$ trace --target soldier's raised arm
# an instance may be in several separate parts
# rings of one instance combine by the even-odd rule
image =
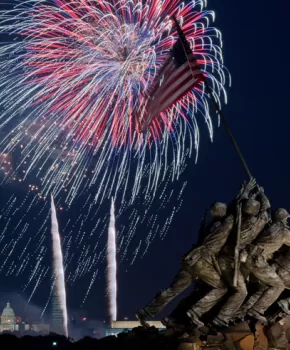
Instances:
[[[250,195],[250,192],[257,186],[256,181],[253,177],[244,187],[243,185],[237,197],[237,200],[242,201],[240,200],[247,199],[248,199]]]
[[[261,204],[260,213],[267,212],[269,211],[271,206],[270,203],[269,199],[267,197],[264,192],[264,190],[261,186],[259,189],[259,191],[257,197]]]
[[[242,185],[240,191],[237,196],[230,204],[228,207],[228,214],[236,214],[236,211],[237,203],[245,199],[248,199],[250,195],[250,192],[257,186],[256,181],[253,177],[246,185]]]

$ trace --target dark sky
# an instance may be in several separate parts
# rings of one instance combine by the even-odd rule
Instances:
[[[229,102],[224,108],[224,112],[243,152],[252,173],[271,200],[273,208],[282,207],[289,208],[290,180],[290,169],[289,160],[290,140],[289,136],[290,120],[288,115],[290,74],[289,21],[290,2],[286,0],[256,0],[251,2],[227,0],[208,0],[208,7],[216,11],[216,25],[223,34],[225,64],[231,73],[233,82],[232,88],[228,90]],[[156,241],[144,259],[138,261],[132,267],[125,264],[119,265],[118,284],[118,301],[120,318],[127,316],[133,318],[136,310],[141,307],[153,297],[157,291],[167,286],[179,268],[180,258],[191,246],[196,239],[201,217],[206,207],[216,200],[229,202],[236,194],[241,183],[247,179],[243,169],[222,127],[215,129],[214,145],[209,142],[207,135],[201,138],[200,157],[197,165],[191,164],[183,176],[189,181],[184,196],[183,209],[176,215],[165,241]],[[101,281],[93,288],[85,308],[89,315],[96,319],[104,318],[107,310],[104,292],[105,281]],[[5,285],[5,291],[19,292],[17,280],[10,285],[4,275],[0,275],[0,286]],[[72,288],[67,292],[72,307],[77,308],[74,298],[78,301],[83,298],[77,295],[77,289]],[[35,297],[34,302],[42,307],[41,289]]]

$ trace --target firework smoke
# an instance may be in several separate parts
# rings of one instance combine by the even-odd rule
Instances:
[[[63,259],[61,246],[60,239],[58,224],[53,196],[51,196],[51,230],[53,246],[53,263],[54,275],[55,281],[56,293],[58,297],[63,318],[63,326],[66,338],[68,336],[67,318],[66,295],[65,284],[63,263]]]
[[[112,198],[110,214],[110,219],[108,233],[107,257],[107,279],[108,285],[109,307],[109,311],[110,321],[115,321],[117,317],[117,273],[116,250],[116,237],[115,220],[115,216],[114,199]]]

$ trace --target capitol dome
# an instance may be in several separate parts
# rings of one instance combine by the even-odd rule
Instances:
[[[9,302],[8,302],[2,313],[1,318],[1,324],[4,325],[14,324],[16,323],[16,319],[14,311],[11,307]]]

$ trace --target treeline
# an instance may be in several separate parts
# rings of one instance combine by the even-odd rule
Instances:
[[[54,334],[50,334],[46,336],[24,336],[20,338],[12,334],[4,334],[0,335],[0,349],[11,350],[17,349],[34,350],[85,350],[143,350],[166,350],[177,350],[178,348],[177,340],[160,334],[157,329],[153,328],[148,330],[145,330],[140,327],[128,333],[121,333],[117,336],[111,336],[100,339],[86,337],[76,342],[72,339],[67,339],[66,337]]]

